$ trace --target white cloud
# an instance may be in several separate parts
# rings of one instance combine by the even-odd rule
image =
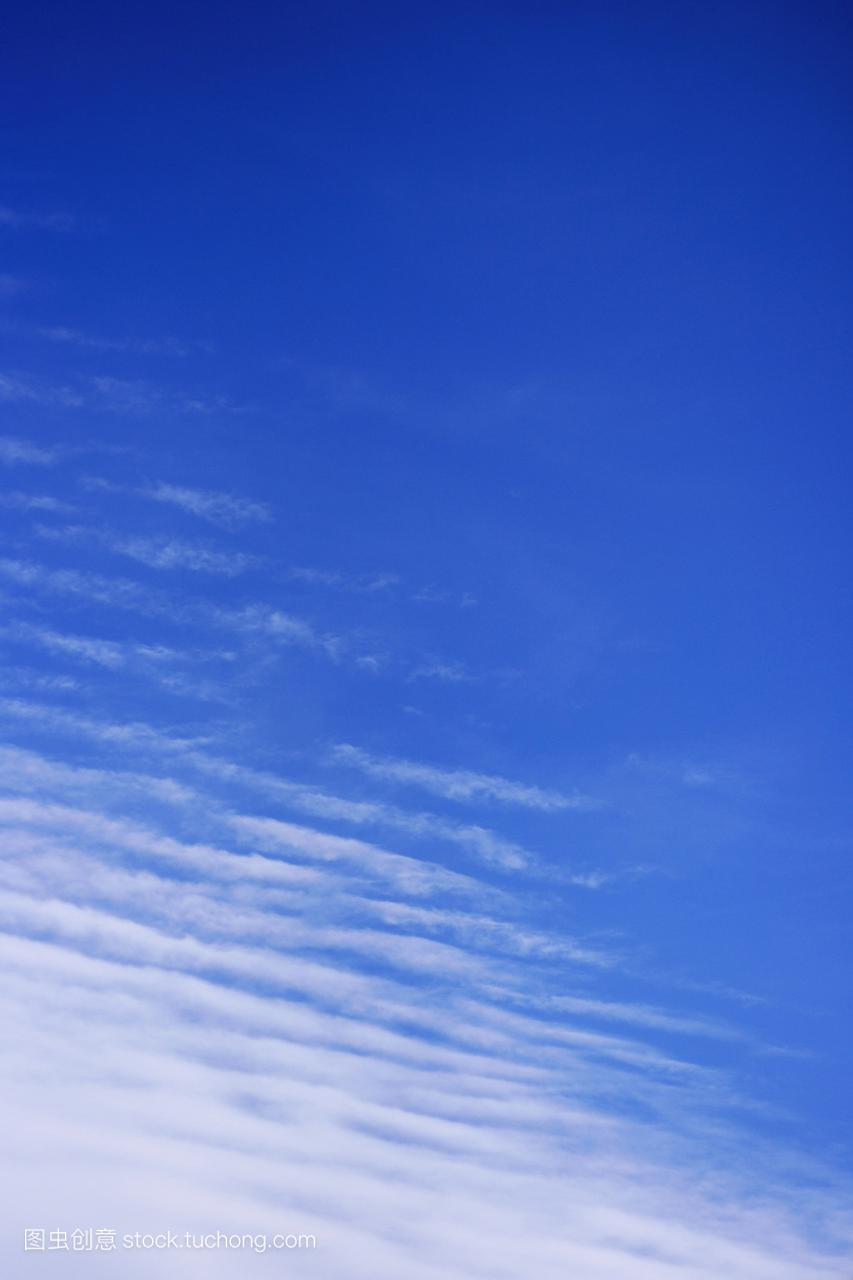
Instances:
[[[225,396],[201,394],[180,389],[161,387],[140,379],[131,380],[107,376],[97,376],[84,381],[87,402],[95,407],[107,409],[113,412],[146,416],[154,412],[171,411],[193,415],[228,414],[245,412],[245,406],[239,406]]]
[[[114,670],[124,666],[126,661],[126,647],[116,642],[95,638],[61,633],[48,628],[22,623],[14,623],[0,628],[0,636],[4,636],[60,654],[66,654]]]
[[[68,711],[61,707],[45,705],[22,699],[7,699],[0,700],[0,710],[7,715],[29,722],[43,725],[56,732],[87,735],[101,742],[153,748],[165,752],[181,752],[189,748],[203,745],[208,741],[204,738],[187,738],[162,732],[143,723],[131,722],[116,724],[98,720],[75,711]]]
[[[207,753],[193,752],[187,756],[188,762],[206,775],[237,781],[293,808],[316,817],[341,821],[355,825],[371,825],[403,832],[421,839],[440,839],[462,848],[479,860],[507,871],[515,871],[532,865],[535,860],[526,849],[480,825],[459,823],[428,812],[406,810],[386,803],[370,800],[353,800],[334,795],[315,787],[297,783],[269,772],[232,764]]]
[[[85,396],[77,389],[67,385],[51,383],[41,379],[10,373],[0,373],[0,400],[8,402],[28,402],[39,404],[72,408],[82,408],[86,402]]]
[[[0,495],[0,506],[12,509],[26,511],[51,512],[65,514],[73,512],[75,508],[70,504],[49,495],[31,494],[20,492],[11,492]]]
[[[37,375],[7,372],[0,374],[0,400],[11,402],[27,402],[44,405],[144,416],[154,413],[171,412],[193,415],[234,414],[247,412],[248,408],[222,396],[201,394],[180,388],[162,387],[140,379],[124,379],[105,375],[75,377],[71,383],[57,383]]]
[[[230,527],[248,522],[269,522],[274,518],[268,505],[231,494],[206,491],[162,482],[137,491],[142,495],[154,501],[174,505],[189,513],[225,527]]]
[[[199,679],[194,673],[200,664],[223,659],[219,652],[195,649],[184,651],[160,645],[150,645],[63,632],[17,620],[0,628],[0,636],[19,644],[37,647],[49,653],[117,673],[121,672],[152,681],[176,695],[221,702],[230,702],[228,691],[218,680]],[[75,687],[72,680],[68,687]]]
[[[470,878],[436,864],[383,850],[365,841],[323,833],[306,827],[276,819],[234,815],[229,822],[241,836],[265,850],[287,849],[296,854],[322,862],[341,862],[352,865],[380,878],[389,880],[401,891],[416,895],[438,891],[470,893],[475,884]]]
[[[434,680],[444,683],[456,684],[470,682],[473,678],[466,670],[463,664],[455,660],[436,659],[430,658],[418,664],[412,671],[409,677],[411,681],[424,680]]]
[[[384,592],[400,584],[401,580],[399,574],[388,572],[354,574],[302,566],[294,566],[287,571],[287,576],[292,580],[315,586],[329,587],[359,594],[374,594]]]
[[[456,822],[433,813],[407,810],[378,801],[352,800],[271,773],[229,761],[211,753],[201,741],[166,735],[142,723],[114,724],[64,710],[19,699],[0,699],[0,710],[13,717],[50,727],[55,731],[88,736],[100,741],[123,744],[130,748],[155,745],[171,753],[179,753],[184,764],[204,776],[251,789],[298,812],[357,826],[375,827],[402,832],[421,841],[440,840],[464,850],[472,858],[504,872],[514,872],[535,867],[537,860],[527,849],[480,824]],[[588,875],[574,876],[564,872],[568,881],[592,889],[601,883]]]
[[[9,791],[57,796],[88,800],[103,807],[108,804],[108,799],[116,794],[120,800],[137,802],[140,796],[172,805],[192,804],[197,798],[196,793],[172,779],[126,770],[84,767],[50,759],[36,752],[9,745],[0,745],[0,763],[2,767],[2,786]]]
[[[582,1022],[602,1009],[564,1010],[560,1020],[511,1013],[482,987],[497,975],[523,992],[540,981],[536,968],[484,967],[461,923],[451,946],[440,932],[466,913],[414,902],[361,899],[367,909],[401,913],[369,928],[322,919],[327,905],[353,902],[351,877],[374,865],[373,847],[343,847],[325,834],[248,819],[247,840],[269,839],[272,856],[182,842],[130,821],[20,797],[0,802],[4,855],[0,868],[1,955],[5,976],[0,1006],[8,1047],[0,1071],[8,1113],[3,1150],[10,1174],[3,1213],[14,1243],[3,1247],[7,1269],[15,1268],[23,1225],[99,1224],[124,1230],[314,1231],[319,1245],[308,1266],[322,1280],[482,1280],[531,1274],[546,1280],[573,1274],[603,1280],[841,1280],[850,1266],[850,1217],[843,1186],[789,1161],[788,1181],[773,1145],[740,1134],[725,1113],[731,1091],[720,1073],[698,1070],[638,1038],[591,1031]],[[99,779],[25,756],[17,762],[39,789],[76,785],[116,797]],[[205,1253],[203,1275],[232,1280],[246,1273],[246,1254]],[[644,1034],[658,1032],[654,1009],[623,1005],[608,1012]],[[135,1280],[151,1275],[151,1257],[122,1253],[122,1272]],[[405,935],[424,926],[440,931],[433,948]],[[92,1261],[68,1256],[69,1275],[84,1276]],[[195,1259],[185,1255],[180,1270],[193,1274]]]
[[[52,672],[41,672],[25,667],[5,664],[0,672],[0,686],[5,688],[35,690],[41,693],[69,692],[80,688],[80,681],[65,674],[59,674]]]
[[[340,655],[344,642],[339,636],[319,634],[312,625],[304,619],[267,605],[251,605],[239,610],[223,609],[214,610],[213,616],[219,625],[250,636],[262,636],[278,644],[295,644],[310,648],[320,649],[333,659]]]
[[[0,556],[0,574],[15,584],[43,592],[75,596],[112,607],[131,610],[144,614],[171,614],[180,618],[180,609],[176,602],[170,602],[168,597],[137,582],[123,578],[110,577],[76,569],[52,569],[31,561]]]
[[[123,538],[118,537],[109,539],[109,547],[117,553],[136,560],[150,567],[161,569],[184,569],[228,576],[234,576],[243,572],[254,563],[253,558],[241,552],[227,552],[198,543],[191,543],[174,538],[161,539],[138,537]]]
[[[214,605],[203,599],[175,595],[129,579],[73,569],[52,569],[36,562],[8,557],[0,557],[0,576],[30,591],[74,597],[111,607],[136,612],[143,616],[165,618],[175,625],[213,627],[250,640],[266,640],[273,647],[294,645],[318,652],[333,660],[337,660],[347,651],[344,638],[318,632],[309,621],[264,604],[248,605],[240,609],[229,609]],[[79,536],[73,527],[55,531],[54,541],[73,541]],[[41,536],[50,537],[53,532],[41,527]]]
[[[432,586],[425,586],[412,593],[411,598],[414,603],[421,605],[451,605],[462,608],[470,608],[476,606],[478,602],[475,596],[469,592],[464,592],[460,594]]]
[[[53,465],[58,459],[59,455],[57,450],[34,445],[30,442],[16,438],[15,437],[0,437],[0,462],[10,465],[22,464],[44,466]],[[4,379],[0,375],[0,399],[4,392]]]
[[[127,557],[152,568],[169,570],[180,569],[235,577],[255,564],[254,558],[241,552],[224,551],[200,542],[191,542],[172,537],[125,536],[111,531],[94,529],[79,525],[53,526],[36,525],[35,532],[42,538],[65,543],[88,542],[100,543],[113,553]]]
[[[504,777],[465,770],[448,770],[405,759],[375,756],[351,744],[337,744],[332,748],[331,757],[337,763],[351,766],[371,777],[418,787],[449,800],[468,801],[488,800],[543,811],[595,808],[595,801],[588,797],[576,794],[567,794],[511,780]]]

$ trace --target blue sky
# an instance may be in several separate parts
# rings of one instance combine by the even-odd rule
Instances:
[[[4,145],[0,169],[2,906],[13,1193],[5,1210],[3,1256],[18,1269],[22,1226],[316,1231],[321,1248],[286,1259],[301,1275],[396,1277],[830,1278],[850,1274],[850,848],[850,29],[840,6],[365,5],[36,5],[11,15],[3,53]],[[281,1257],[126,1253],[127,1276],[266,1274]]]

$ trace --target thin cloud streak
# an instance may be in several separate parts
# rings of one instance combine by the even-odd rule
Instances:
[[[61,732],[134,748],[159,747],[204,776],[254,790],[300,813],[357,826],[370,826],[405,832],[422,840],[437,839],[460,847],[479,861],[506,873],[532,867],[534,857],[515,843],[478,824],[459,824],[428,812],[408,811],[379,802],[347,799],[272,773],[232,762],[210,752],[207,741],[165,734],[143,723],[113,724],[61,708],[5,697],[0,700],[0,711],[10,717]],[[587,876],[578,876],[579,885],[589,888],[597,887]]]
[[[31,494],[15,491],[0,495],[0,505],[12,510],[46,512],[54,512],[60,514],[66,514],[73,513],[76,509],[73,505],[50,495],[38,494]]]
[[[249,605],[236,609],[218,606],[203,599],[188,597],[178,598],[163,590],[129,579],[73,569],[53,569],[33,561],[0,556],[0,575],[15,584],[46,593],[77,597],[110,607],[136,612],[143,616],[164,618],[179,626],[195,625],[210,626],[251,639],[267,639],[273,647],[294,645],[317,651],[336,661],[345,653],[346,643],[342,637],[320,633],[306,620],[267,605]]]
[[[159,355],[183,358],[188,356],[196,350],[206,350],[208,344],[184,341],[172,338],[151,339],[131,338],[109,338],[88,334],[72,327],[60,325],[48,326],[39,326],[21,330],[19,325],[15,329],[31,336],[59,344],[97,351],[126,353],[142,355]]]
[[[571,809],[587,809],[597,807],[592,797],[560,793],[533,785],[515,782],[500,776],[483,774],[467,770],[447,770],[405,759],[375,756],[351,744],[336,744],[330,749],[333,762],[353,767],[370,777],[417,787],[446,799],[460,801],[494,800],[500,803],[549,812]]]
[[[181,569],[228,576],[235,576],[244,572],[255,564],[255,559],[243,553],[226,551],[198,542],[193,543],[173,537],[124,536],[111,531],[99,530],[80,525],[52,526],[37,525],[34,530],[39,537],[64,544],[89,543],[102,545],[111,552],[137,561],[150,568],[170,570]]]
[[[249,412],[249,406],[238,404],[226,397],[193,392],[179,388],[161,387],[142,379],[125,379],[107,375],[79,376],[69,383],[56,383],[40,376],[8,370],[0,375],[0,401],[26,403],[146,417],[154,413],[174,413],[193,416],[230,415]]]
[[[10,465],[25,465],[48,466],[54,465],[59,459],[58,451],[37,446],[28,441],[13,437],[1,436],[0,441],[0,462]],[[0,376],[0,399],[3,395],[5,387],[4,379]]]
[[[196,516],[227,528],[250,522],[269,523],[274,518],[268,505],[231,494],[206,491],[160,482],[155,485],[137,490],[140,495],[160,503],[170,504]]]

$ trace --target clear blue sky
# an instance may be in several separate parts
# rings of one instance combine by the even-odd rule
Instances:
[[[623,1148],[667,1171],[678,1196],[717,1166],[738,1212],[753,1194],[792,1209],[804,1258],[766,1241],[768,1275],[812,1278],[846,1229],[832,1208],[850,1174],[851,806],[851,28],[844,5],[347,4],[49,4],[41,1],[6,14],[0,202],[2,699],[10,935],[115,964],[172,968],[168,938],[245,950],[233,973],[195,958],[213,989],[273,998],[253,965],[285,949],[388,1001],[406,946],[410,997],[426,1012],[419,1031],[361,995],[347,1015],[363,1028],[389,1024],[424,1048],[462,1043],[470,1005],[520,1039],[495,1059],[538,1062],[535,1029],[606,1036],[583,1067],[546,1059],[558,1075],[535,1094],[628,1126]],[[287,907],[136,850],[114,884],[90,869],[119,859],[92,815],[191,844],[285,858],[260,818],[289,824],[283,846],[298,866],[359,865],[361,906],[347,872]],[[384,1280],[427,1262],[399,1220],[442,1208],[363,1209],[357,1247],[317,1192],[292,1201],[332,1244],[305,1273],[334,1277],[351,1248]],[[481,895],[466,905],[440,880],[427,920],[367,862],[367,845],[469,876]],[[649,1277],[636,1239],[614,1272],[527,1239],[532,1275]],[[50,1006],[21,1037],[23,1056],[76,1035]],[[342,1084],[361,1131],[385,1132],[359,1077]],[[155,1001],[150,1025],[169,1039],[177,1079],[196,1059]],[[435,1274],[492,1277],[503,1252],[462,1262],[464,1244]],[[777,1189],[743,1190],[751,1149],[782,1170]],[[99,1219],[114,1153],[92,1162],[89,1217]],[[193,1214],[199,1188],[167,1147],[161,1159]],[[557,1138],[540,1163],[568,1188],[577,1172]],[[331,1122],[325,1114],[280,1153],[283,1170]],[[647,1212],[695,1226],[690,1209],[663,1199]],[[328,1012],[327,999],[292,978],[299,1006]],[[495,1166],[522,1180],[524,1159],[502,1147]],[[695,1242],[674,1274],[706,1276]],[[600,1247],[593,1208],[571,1236]],[[407,1130],[412,1167],[429,1182],[429,1160]],[[118,1011],[103,1041],[130,1054]],[[57,1093],[59,1108],[85,1107],[67,1079]],[[391,1166],[372,1150],[363,1157],[380,1183]],[[167,1275],[165,1254],[128,1275]],[[425,937],[450,949],[416,964]],[[720,1257],[738,1278],[766,1272]],[[13,1226],[33,1218],[24,1188]],[[122,1071],[120,1058],[102,1082],[106,1099]],[[299,926],[285,946],[279,909]],[[397,1082],[418,1117],[428,1104]],[[502,1127],[469,1115],[496,1142]],[[452,1029],[428,1022],[450,1007]]]

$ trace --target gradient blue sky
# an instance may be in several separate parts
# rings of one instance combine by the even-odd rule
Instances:
[[[133,1229],[173,1217],[261,1229],[268,1200],[317,1225],[327,1252],[298,1260],[300,1275],[806,1278],[849,1275],[851,30],[843,5],[34,5],[7,13],[0,165],[3,889],[17,1034],[7,1086],[16,1114],[112,1114],[75,1204],[78,1216],[113,1214]],[[222,1107],[174,1150],[154,1108],[121,1146],[135,1102],[120,1091],[137,1045],[116,995],[129,974],[204,973],[206,1001],[239,993],[280,1009],[264,964],[315,962],[342,985],[334,997],[305,970],[282,980],[298,1010],[331,1018],[335,1000],[366,1037],[350,1075],[318,1031],[306,1080],[335,1077],[349,1119],[313,1100],[306,1125],[261,1133],[273,1096],[250,1103],[225,1073],[238,1070],[237,1034],[192,1045],[201,987],[175,1012],[165,987],[146,996],[158,1065],[138,1066],[138,1090],[162,1083],[164,1109],[195,1086]],[[433,1104],[388,1075],[376,1027],[402,1037],[425,1072],[433,1054],[478,1050],[511,1098],[513,1122],[467,1107],[469,1077]],[[99,1095],[84,1085],[91,1063],[32,1072],[74,1042],[101,994],[107,1048]],[[28,1172],[3,1247],[14,1259],[45,1173],[22,1120],[15,1150]],[[169,1189],[141,1224],[131,1166],[141,1145]],[[59,1129],[51,1212],[65,1203],[82,1136]],[[442,1246],[415,1240],[471,1195],[470,1229]],[[419,1192],[412,1205],[359,1197],[397,1182],[400,1143]],[[605,1202],[693,1236],[601,1225]],[[466,1156],[450,1173],[431,1164],[451,1114]],[[518,1259],[481,1205],[518,1204]],[[365,1171],[330,1207],[323,1192],[338,1163]],[[316,1188],[291,1181],[309,1152],[330,1144]],[[129,1276],[171,1276],[174,1258],[126,1259]],[[246,1274],[266,1259],[208,1259],[206,1275]],[[214,870],[217,858],[263,856],[241,878]],[[729,1236],[750,1252],[707,1258],[708,1239]],[[532,1183],[531,1163],[554,1191],[552,1216]],[[280,1088],[275,1052],[250,1069]],[[296,889],[258,889],[290,866]]]

